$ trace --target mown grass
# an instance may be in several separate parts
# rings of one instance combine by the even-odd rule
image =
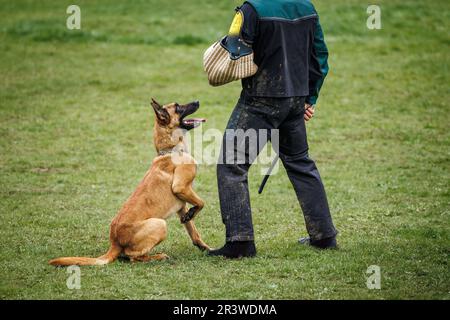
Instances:
[[[261,178],[258,167],[252,168],[250,181],[258,258],[232,261],[207,257],[193,247],[177,219],[169,220],[169,238],[156,249],[169,254],[173,259],[165,262],[142,264],[119,262],[103,267],[82,267],[81,290],[67,290],[65,270],[47,266],[47,259],[63,255],[100,255],[108,248],[108,223],[140,180],[155,155],[151,140],[153,116],[148,103],[151,95],[164,102],[200,100],[203,106],[197,115],[209,118],[203,129],[223,129],[239,94],[239,83],[220,88],[210,88],[202,71],[202,53],[209,44],[227,31],[237,1],[143,1],[77,1],[82,11],[82,31],[65,30],[67,1],[2,1],[0,5],[0,209],[1,215],[0,238],[0,297],[4,299],[163,299],[247,298],[252,299],[448,299],[450,290],[449,267],[449,178],[449,24],[449,1],[378,1],[382,8],[383,30],[369,31],[365,26],[367,5],[356,0],[316,1],[331,53],[331,72],[322,93],[317,116],[308,126],[311,155],[316,159],[326,186],[335,222],[340,231],[338,251],[320,252],[297,245],[297,238],[305,233],[302,216],[293,191],[283,171],[271,178],[263,196],[258,196],[256,191]],[[212,246],[220,246],[225,238],[220,216],[214,166],[201,165],[195,187],[208,204],[196,221],[203,237]],[[365,269],[371,265],[380,265],[382,273],[382,290],[367,290]]]

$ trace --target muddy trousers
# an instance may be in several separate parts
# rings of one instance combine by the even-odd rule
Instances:
[[[217,177],[221,212],[223,222],[226,228],[226,241],[245,241],[254,240],[254,235],[248,186],[248,172],[251,165],[268,140],[271,139],[272,145],[279,155],[294,188],[303,213],[307,230],[311,239],[318,240],[335,236],[337,232],[333,224],[324,187],[317,168],[313,160],[309,158],[304,115],[305,97],[279,98],[273,98],[247,97],[242,94],[231,116],[224,134],[221,151],[217,168]],[[283,210],[283,202],[275,205],[278,210]],[[241,137],[244,131],[245,137]]]

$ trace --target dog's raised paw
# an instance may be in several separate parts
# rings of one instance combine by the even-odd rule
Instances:
[[[193,219],[197,210],[197,207],[193,206],[195,207],[191,207],[185,215],[180,218],[181,222],[182,223],[184,224],[188,222]]]

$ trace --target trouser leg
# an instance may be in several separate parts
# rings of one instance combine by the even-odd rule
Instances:
[[[254,240],[254,235],[248,185],[248,171],[252,163],[266,143],[268,138],[264,133],[270,134],[271,124],[267,121],[268,117],[273,110],[268,107],[262,106],[254,106],[247,104],[240,100],[234,110],[232,114],[223,138],[222,144],[221,157],[217,166],[217,177],[221,212],[223,222],[226,228],[226,241],[249,241]],[[246,136],[242,139],[243,132]],[[264,128],[267,131],[259,131]]]
[[[297,100],[298,106],[291,109],[293,110],[287,120],[280,125],[280,157],[295,191],[303,212],[307,230],[312,240],[319,240],[335,236],[337,232],[333,224],[324,187],[318,170],[314,161],[308,156],[308,147],[305,123],[303,118],[304,110],[304,99]]]
[[[252,221],[250,201],[248,187],[247,177],[249,165],[228,165],[224,164],[217,167],[217,175],[219,192],[220,206],[222,216],[222,220],[226,228],[226,241],[247,241],[254,240],[254,234]]]

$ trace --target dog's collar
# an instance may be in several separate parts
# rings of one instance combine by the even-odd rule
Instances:
[[[182,149],[173,148],[171,149],[165,149],[161,150],[158,152],[158,156],[163,156],[174,153],[175,152],[181,153],[186,152],[186,151]]]

